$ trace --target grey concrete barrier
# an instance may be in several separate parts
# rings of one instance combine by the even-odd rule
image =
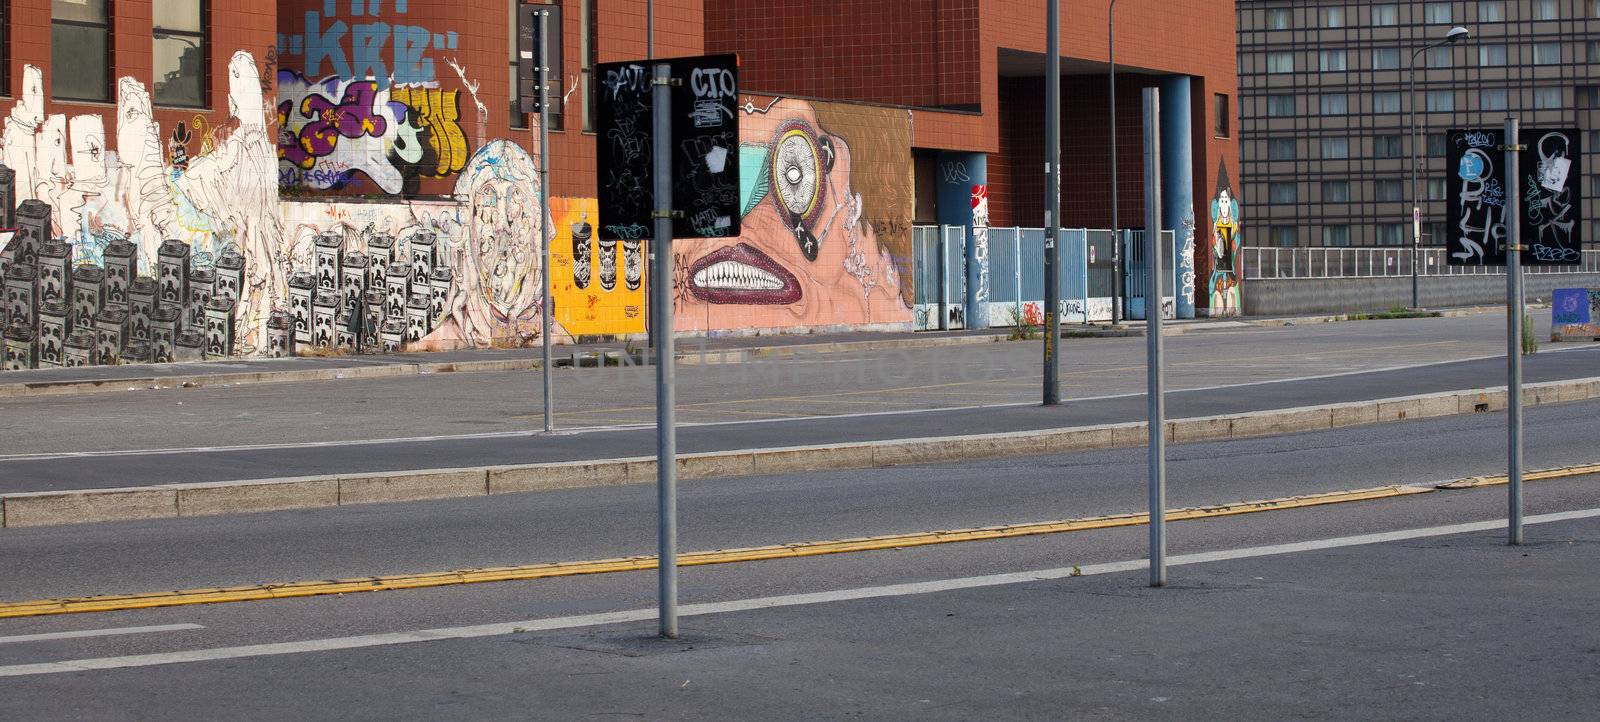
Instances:
[[[288,510],[386,502],[399,502],[654,482],[657,468],[653,456],[596,460],[131,487],[73,491],[0,494],[0,526],[19,527]],[[1147,438],[1146,423],[1121,423],[997,433],[738,450],[681,455],[677,465],[681,479],[705,479],[952,462],[975,459],[1057,453],[1143,445]],[[1506,406],[1504,387],[1170,420],[1162,431],[1171,443],[1247,438],[1501,410]],[[1523,399],[1529,406],[1600,398],[1600,377],[1527,385]]]

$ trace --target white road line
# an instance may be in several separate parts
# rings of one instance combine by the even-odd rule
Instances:
[[[0,463],[81,458],[172,455],[393,444],[408,444],[462,440],[531,437],[545,435],[544,431],[532,430],[469,433],[468,434],[265,444],[41,453],[0,455]],[[679,422],[678,427],[708,427],[783,423],[976,410],[1036,406],[1037,402],[1027,401],[902,410],[710,422]],[[1167,394],[1203,393],[1248,387],[1316,380],[1502,358],[1504,354],[1441,361],[1233,384],[1170,390]],[[582,427],[560,430],[556,435],[571,436],[652,428],[654,423],[639,423]],[[1078,402],[1140,397],[1143,392],[1072,398],[1066,400]],[[1549,353],[1597,351],[1600,347],[1582,346],[1541,352]],[[885,389],[884,394],[895,390]]]
[[[473,638],[606,625],[655,619],[658,610],[651,608],[584,615],[456,627],[160,653],[0,666],[0,677],[4,677],[143,667],[171,664],[366,648],[420,642]],[[685,605],[679,608],[680,617],[698,616],[866,599],[914,595],[1133,571],[1147,567],[1145,558],[1118,562],[951,579]],[[1504,519],[1377,533],[1302,542],[1169,556],[1168,566],[1188,565],[1504,529]],[[1527,516],[1523,523],[1531,525],[1600,517],[1600,508]]]
[[[0,637],[0,644],[17,643],[106,636],[203,629],[203,625],[187,623],[175,624],[98,629],[21,635]]]

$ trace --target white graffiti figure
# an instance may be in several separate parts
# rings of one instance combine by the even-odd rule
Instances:
[[[973,249],[973,258],[977,275],[973,291],[974,299],[979,303],[987,302],[989,295],[989,249],[988,244],[989,208],[987,194],[987,186],[975,184],[971,188],[971,194]]]

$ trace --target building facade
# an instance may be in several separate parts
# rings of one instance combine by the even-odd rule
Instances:
[[[645,247],[599,240],[593,107],[607,79],[596,77],[598,63],[647,57],[644,0],[562,0],[558,52],[560,98],[550,125],[549,205],[540,208],[536,118],[517,109],[515,36],[518,0],[11,0],[0,15],[0,210],[7,240],[0,275],[17,293],[0,320],[8,339],[53,351],[25,354],[33,365],[59,365],[104,325],[111,351],[69,357],[93,362],[284,354],[322,347],[352,351],[525,344],[539,340],[543,273],[550,273],[557,340],[645,333]],[[1041,4],[987,0],[920,0],[905,3],[714,0],[655,0],[654,53],[658,58],[735,51],[743,57],[740,148],[745,231],[738,239],[674,243],[678,331],[708,334],[914,328],[913,222],[965,225],[972,294],[982,295],[986,226],[1042,224],[1043,10]],[[1235,82],[1229,9],[1217,1],[1118,9],[1119,197],[1124,227],[1142,217],[1139,89],[1160,86],[1168,99],[1161,121],[1176,159],[1163,179],[1172,226],[1181,229],[1193,275],[1210,273],[1212,225],[1205,220],[1223,168],[1239,161],[1227,120]],[[1063,225],[1109,225],[1106,8],[1101,3],[1064,2]],[[1176,39],[1160,28],[1163,22],[1191,29]],[[1202,310],[1211,304],[1205,288],[1190,295]],[[743,288],[755,276],[782,289]]]
[[[1413,200],[1421,206],[1421,244],[1443,245],[1446,210],[1445,132],[1452,128],[1501,128],[1506,117],[1516,116],[1524,128],[1555,127],[1580,129],[1584,142],[1578,163],[1587,197],[1580,209],[1585,243],[1600,241],[1600,202],[1594,198],[1600,163],[1600,2],[1593,0],[1495,0],[1483,2],[1357,2],[1350,0],[1242,0],[1237,3],[1242,174],[1253,234],[1247,245],[1295,246],[1410,245]],[[1471,32],[1463,41],[1440,44],[1457,25]],[[1410,133],[1412,110],[1418,131]],[[1413,157],[1418,171],[1413,190]]]

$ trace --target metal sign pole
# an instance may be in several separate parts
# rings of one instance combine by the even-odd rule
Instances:
[[[1059,357],[1060,329],[1060,248],[1058,229],[1060,225],[1059,161],[1060,155],[1060,60],[1059,44],[1060,26],[1059,0],[1047,0],[1046,94],[1045,169],[1046,176],[1044,225],[1045,325],[1043,383],[1043,405],[1056,405],[1060,403]]]
[[[1508,426],[1508,544],[1515,545],[1523,544],[1522,463],[1522,428],[1523,414],[1521,398],[1522,372],[1522,355],[1521,344],[1523,315],[1521,286],[1520,206],[1517,192],[1506,193],[1506,211],[1504,216],[1507,233],[1507,363],[1508,379],[1507,402]],[[1507,117],[1504,127],[1504,161],[1506,168],[1506,188],[1519,189],[1519,159],[1520,149],[1518,119]]]
[[[653,100],[654,214],[655,279],[655,317],[658,323],[656,362],[657,379],[658,553],[659,630],[662,637],[672,639],[678,638],[677,588],[676,477],[673,308],[672,303],[672,260],[669,246],[672,233],[672,160],[669,146],[671,135],[671,65],[657,62],[653,68],[652,94]]]
[[[1147,334],[1148,495],[1149,513],[1150,587],[1162,587],[1166,582],[1165,497],[1165,446],[1163,352],[1162,335],[1163,297],[1160,210],[1161,206],[1161,165],[1158,123],[1159,111],[1159,90],[1147,87],[1143,90],[1145,213],[1145,311]]]
[[[540,39],[538,51],[540,99],[539,117],[540,223],[542,258],[542,293],[541,298],[543,401],[544,431],[554,431],[553,410],[553,381],[551,375],[552,296],[551,291],[551,245],[554,236],[547,225],[552,216],[549,207],[549,131],[549,106],[552,96],[548,85],[550,36],[548,32],[549,11],[541,11],[539,15]]]

